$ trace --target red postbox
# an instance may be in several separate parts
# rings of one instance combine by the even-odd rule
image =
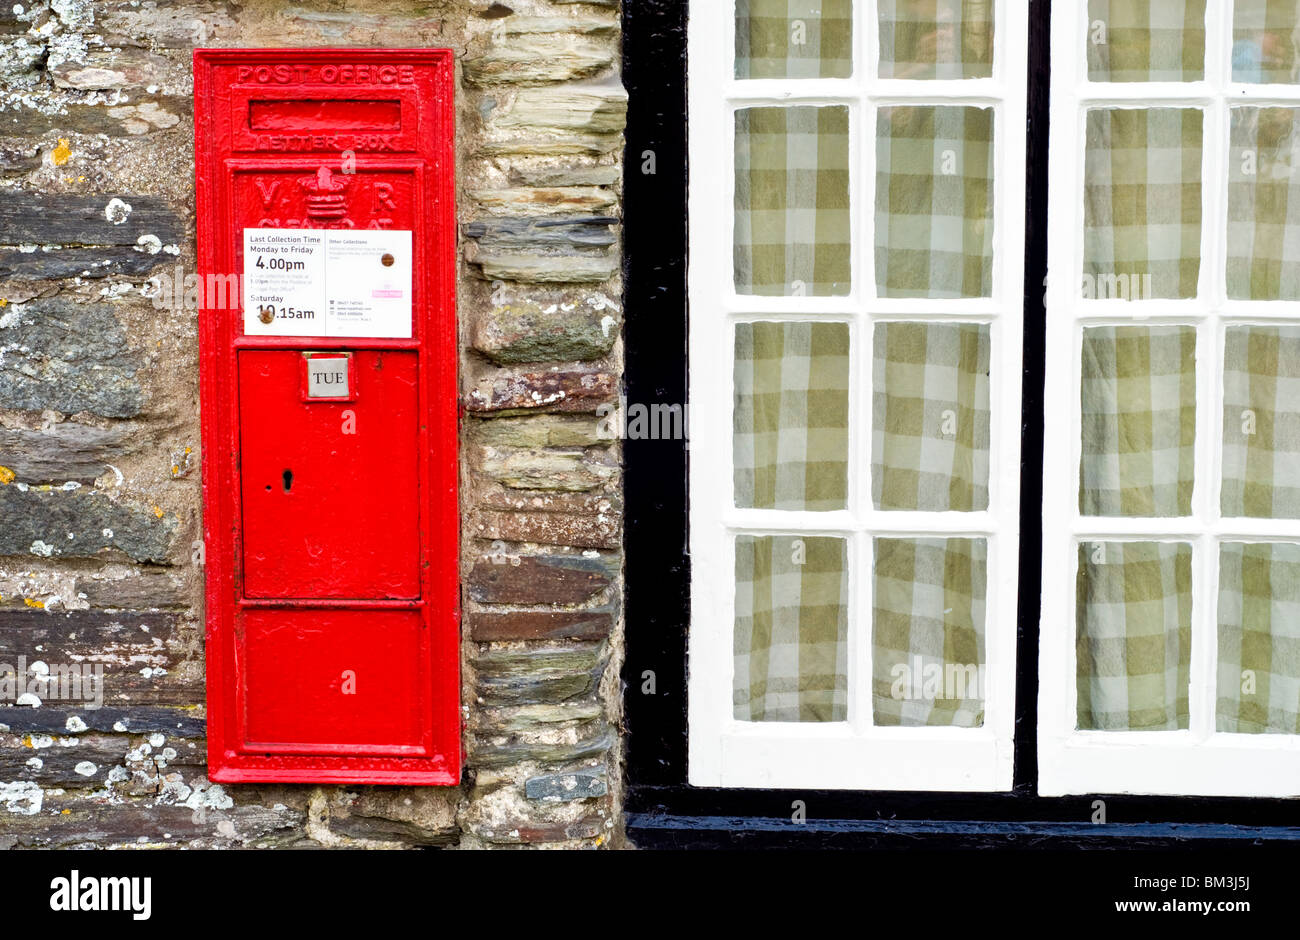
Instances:
[[[215,781],[456,784],[460,765],[457,458],[453,56],[449,50],[382,49],[196,50],[194,58],[206,584],[209,775]]]

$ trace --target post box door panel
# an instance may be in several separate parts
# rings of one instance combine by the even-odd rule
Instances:
[[[416,598],[419,594],[418,417],[417,363],[414,353],[386,351],[351,352],[355,384],[350,401],[314,401],[304,396],[303,350],[243,351],[239,353],[240,445],[244,591],[250,598]]]
[[[239,654],[244,660],[241,717],[243,750],[248,752],[319,754],[365,747],[368,753],[417,756],[429,753],[427,636],[417,612],[338,610],[254,610],[246,613],[239,631]]]

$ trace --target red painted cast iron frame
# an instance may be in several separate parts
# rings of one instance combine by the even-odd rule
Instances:
[[[207,698],[209,777],[216,782],[282,782],[452,785],[459,782],[461,746],[459,654],[457,334],[455,308],[454,58],[450,49],[202,49],[194,52],[197,233],[200,277],[241,272],[242,232],[238,230],[231,184],[235,170],[313,170],[327,155],[316,152],[243,154],[233,148],[232,98],[247,98],[230,78],[231,65],[298,66],[300,75],[333,64],[410,67],[433,92],[417,101],[419,118],[414,152],[397,155],[355,153],[356,172],[414,169],[419,205],[413,208],[414,318],[412,339],[306,338],[244,336],[240,296],[223,309],[201,309],[199,315],[206,603]],[[257,350],[327,351],[408,350],[418,354],[418,488],[420,597],[412,599],[285,598],[249,599],[243,589],[243,533],[240,476],[240,422],[237,363],[240,352]],[[421,710],[422,747],[388,748],[362,743],[324,744],[329,728],[314,736],[318,744],[254,753],[237,732],[245,724],[240,635],[245,611],[290,610],[309,618],[314,611],[419,611],[424,638],[415,655],[428,657],[419,672],[429,680],[413,701],[390,701],[388,708]],[[319,83],[279,87],[278,95],[343,100],[378,98],[376,87],[360,88]],[[337,506],[339,525],[364,527],[353,506]],[[357,481],[358,489],[373,486],[373,481]],[[300,664],[289,662],[279,667],[291,671]]]

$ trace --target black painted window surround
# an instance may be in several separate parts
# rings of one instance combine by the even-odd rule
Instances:
[[[692,788],[687,782],[686,654],[689,607],[687,449],[684,440],[625,440],[626,657],[623,674],[627,732],[627,829],[638,847],[759,847],[980,846],[1006,844],[1163,847],[1194,839],[1212,845],[1300,839],[1300,800],[1130,796],[1110,794],[1049,798],[1037,796],[1036,720],[1041,536],[1044,361],[1048,111],[1051,0],[1028,0],[1030,35],[1028,89],[1025,314],[1022,443],[1020,587],[1017,635],[1015,774],[1011,792],[982,794]],[[623,4],[624,80],[630,94],[625,183],[626,396],[630,403],[681,404],[687,396],[687,213],[686,0],[637,0]]]

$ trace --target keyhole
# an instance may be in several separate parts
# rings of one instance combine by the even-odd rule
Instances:
[[[285,469],[282,474],[283,482],[283,488],[285,493],[290,492],[293,480],[293,474],[291,470]]]

